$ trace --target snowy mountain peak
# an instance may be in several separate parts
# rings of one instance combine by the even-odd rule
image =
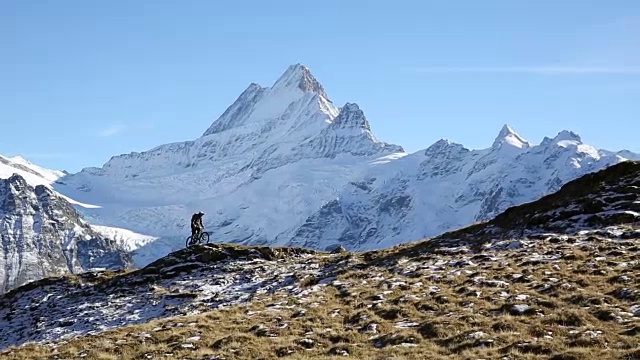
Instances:
[[[446,139],[440,139],[424,150],[424,156],[431,158],[438,158],[444,156],[448,154],[461,152],[468,152],[469,150],[462,145]]]
[[[256,125],[249,129],[252,133],[255,127],[271,120],[277,119],[288,114],[299,113],[301,109],[310,112],[318,109],[331,117],[335,117],[338,111],[332,104],[322,86],[306,66],[299,64],[290,66],[276,81],[272,87],[264,87],[252,82],[226,111],[204,132],[203,137],[250,124]]]
[[[533,145],[522,137],[512,128],[508,124],[504,124],[498,135],[495,139],[492,146],[495,148],[500,147],[504,144],[521,149],[529,148]]]
[[[358,111],[362,112],[359,107],[356,103],[351,103],[347,102],[341,109],[342,111],[353,112],[358,112]]]
[[[622,150],[615,153],[615,154],[623,158],[630,160],[640,161],[640,155],[639,153],[635,153],[628,150]]]
[[[460,145],[452,142],[452,141],[445,139],[440,139],[426,149],[424,151],[424,155],[427,156],[437,154],[450,147],[453,145]]]
[[[272,87],[273,91],[285,88],[288,89],[298,89],[304,92],[312,92],[317,94],[328,100],[328,97],[323,87],[313,75],[307,67],[299,63],[289,66],[287,69],[275,83]]]
[[[561,130],[563,131],[559,132],[553,140],[553,143],[567,142],[571,142],[577,144],[582,144],[582,141],[580,136],[576,133],[572,131],[566,130]]]
[[[22,156],[18,155],[10,158],[7,158],[13,162],[18,163],[28,164],[32,164],[32,163]]]
[[[210,127],[204,132],[203,136],[206,136],[222,132],[229,129],[243,124],[247,120],[251,113],[254,105],[258,102],[263,95],[266,89],[255,83],[251,83],[240,95]]]
[[[342,108],[337,118],[333,122],[332,127],[337,128],[360,128],[369,131],[371,130],[369,123],[364,114],[357,104],[353,103],[346,103]]]
[[[47,169],[41,167],[33,164],[21,156],[7,157],[0,155],[0,178],[9,178],[14,174],[18,174],[26,178],[29,183],[50,183],[65,175],[64,172]]]

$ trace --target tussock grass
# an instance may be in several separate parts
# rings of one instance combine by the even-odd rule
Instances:
[[[470,254],[406,257],[404,261],[373,265],[366,261],[372,254],[341,254],[331,257],[316,255],[318,263],[335,265],[336,285],[329,285],[302,298],[292,298],[283,293],[257,294],[250,303],[210,310],[196,316],[179,316],[116,329],[96,335],[58,341],[51,345],[29,344],[0,353],[2,359],[223,359],[326,359],[345,356],[361,359],[597,359],[635,359],[640,355],[640,319],[623,313],[639,301],[621,289],[638,287],[639,269],[617,265],[631,262],[638,257],[638,250],[628,251],[636,245],[603,240],[586,242],[582,243],[537,240],[532,248],[487,253],[485,257]],[[475,256],[476,267],[453,261],[448,265],[419,267],[437,260],[467,260]],[[297,280],[304,289],[316,286],[322,279],[315,277],[301,277]],[[545,262],[529,261],[532,253],[558,255],[556,260]],[[623,275],[631,279],[624,283],[616,281]],[[520,312],[513,309],[518,305],[529,306]],[[393,250],[384,250],[374,256],[382,256]],[[594,261],[597,256],[605,256],[606,260]]]

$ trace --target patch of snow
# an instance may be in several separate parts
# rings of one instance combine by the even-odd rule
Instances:
[[[420,326],[420,323],[409,321],[399,321],[401,322],[396,322],[394,326],[396,328],[411,328]]]
[[[72,285],[65,283],[45,285],[20,294],[15,307],[0,308],[0,349],[15,345],[21,345],[29,341],[44,342],[66,339],[89,334],[98,334],[106,330],[127,325],[145,323],[153,319],[185,314],[194,315],[200,313],[202,308],[223,308],[230,305],[248,303],[255,294],[281,292],[290,296],[306,298],[313,292],[292,285],[293,274],[307,273],[321,278],[323,270],[301,263],[266,262],[255,260],[245,260],[221,261],[212,266],[203,265],[183,275],[179,273],[188,263],[183,262],[175,266],[162,269],[163,276],[146,275],[136,272],[114,286],[128,289],[128,291],[107,292],[91,286]],[[37,318],[39,331],[35,332],[25,328],[21,331],[14,331],[27,322]],[[291,307],[276,303],[267,308],[275,310]],[[187,345],[199,341],[199,336],[184,340]],[[325,285],[317,285],[314,292],[321,292]],[[284,322],[280,327],[287,327]]]
[[[523,314],[530,309],[530,306],[525,304],[517,304],[512,306],[512,309],[515,313],[519,314]]]
[[[126,229],[112,227],[99,225],[91,225],[91,228],[98,233],[108,238],[113,239],[127,251],[133,251],[158,239],[158,237],[140,234]]]

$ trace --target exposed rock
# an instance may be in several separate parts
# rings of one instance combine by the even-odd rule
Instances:
[[[75,274],[94,269],[124,269],[133,267],[131,256],[113,240],[96,233],[89,225],[67,201],[42,184],[32,188],[21,175],[16,174],[7,179],[0,179],[0,232],[2,243],[0,250],[0,293],[13,289],[29,282],[47,277],[72,273]]]

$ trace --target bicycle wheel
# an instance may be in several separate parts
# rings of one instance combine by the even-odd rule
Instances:
[[[204,231],[201,235],[200,239],[200,243],[209,243],[209,233],[205,232]]]
[[[192,241],[192,236],[188,236],[190,237],[187,237],[185,244],[185,247],[189,247],[190,245],[191,239]]]

